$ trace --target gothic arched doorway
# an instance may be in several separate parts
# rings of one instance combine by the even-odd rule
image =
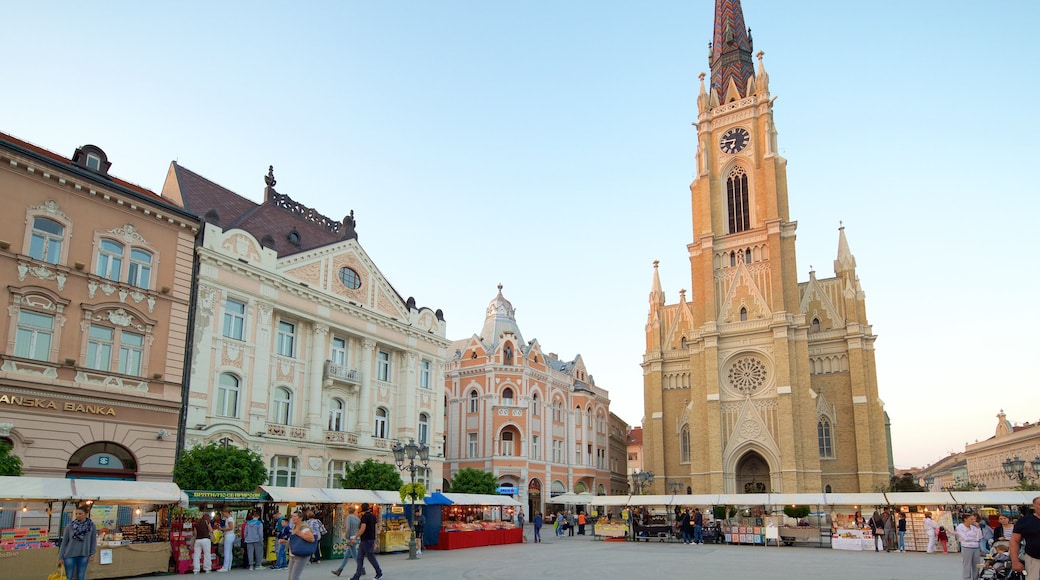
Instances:
[[[738,461],[735,472],[736,488],[737,493],[770,493],[770,472],[768,462],[758,453],[754,451],[748,451]]]

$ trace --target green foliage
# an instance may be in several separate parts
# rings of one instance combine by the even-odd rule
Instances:
[[[245,491],[253,491],[268,480],[268,473],[262,458],[258,453],[230,445],[226,447],[211,443],[209,445],[195,447],[184,451],[173,471],[174,480],[182,489],[195,490]]]
[[[1019,483],[1014,489],[1018,491],[1040,491],[1040,484],[1037,480],[1023,479]]]
[[[986,485],[975,482],[969,480],[968,482],[960,483],[949,490],[951,491],[983,491]]]
[[[414,484],[408,483],[403,484],[400,488],[400,495],[403,503],[408,503],[413,496],[415,500],[419,500],[426,496],[427,489],[423,483],[419,482]]]
[[[789,505],[784,507],[783,512],[789,517],[797,519],[800,519],[808,516],[812,509],[808,506],[791,506]]]
[[[470,468],[464,468],[457,472],[451,482],[451,492],[458,493],[491,494],[495,494],[498,486],[497,479],[493,473],[482,470]]]
[[[908,472],[899,477],[893,476],[890,480],[889,488],[882,491],[890,492],[922,492],[927,491],[926,487],[918,484],[916,480],[912,474]]]
[[[349,489],[384,490],[399,489],[403,483],[399,472],[394,465],[368,458],[361,462],[355,462],[349,465],[342,479],[342,487]]]
[[[713,513],[714,519],[718,520],[722,520],[726,519],[726,506],[722,505],[713,506]]]
[[[11,453],[12,447],[7,443],[0,441],[0,476],[22,476],[22,462],[20,457]]]

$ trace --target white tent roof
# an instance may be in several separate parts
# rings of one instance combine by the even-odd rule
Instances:
[[[456,505],[488,505],[511,506],[520,506],[521,504],[509,496],[504,495],[488,494],[445,493],[444,493],[442,494]]]
[[[825,505],[842,506],[875,506],[886,505],[888,502],[883,493],[830,493],[824,495]]]
[[[950,493],[946,492],[890,492],[885,494],[887,500],[886,504],[897,505],[934,505],[938,506],[952,504],[956,503]]]
[[[277,486],[261,485],[260,489],[269,494],[274,501],[279,502],[314,503],[314,504],[331,503],[338,503],[320,488],[287,487]]]
[[[1031,503],[1033,498],[1040,494],[1034,491],[1018,491],[1009,490],[1005,491],[976,491],[962,492],[956,491],[950,492],[954,499],[954,503],[961,505],[1027,505]]]
[[[678,496],[670,495],[632,495],[630,499],[630,505],[643,505],[647,506],[654,505],[675,505],[675,498]]]
[[[382,497],[375,492],[370,490],[350,489],[324,489],[323,492],[328,498],[328,502],[332,503],[355,504],[365,503],[376,504],[383,504]]]
[[[793,494],[769,493],[769,499],[770,505],[774,506],[795,505],[802,505],[811,506],[826,505],[825,497],[823,493],[809,493]]]
[[[579,493],[569,492],[551,497],[547,503],[554,504],[574,504],[583,505],[590,504],[597,496],[587,492]]]
[[[629,495],[615,495],[613,496],[595,496],[588,502],[592,505],[601,506],[620,506],[629,505],[631,496]]]
[[[72,497],[71,480],[54,478],[5,476],[0,478],[0,499],[7,500],[33,501],[38,500],[42,501],[67,499]]]
[[[179,487],[171,482],[128,481],[26,477],[0,477],[0,499],[28,501],[69,500],[78,501],[92,500],[96,502],[116,502],[122,504],[154,504],[177,503],[182,499]]]

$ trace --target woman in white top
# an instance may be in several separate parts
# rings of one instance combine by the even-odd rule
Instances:
[[[979,548],[982,537],[982,531],[976,523],[976,517],[973,513],[965,516],[961,523],[956,526],[955,533],[961,548],[962,558],[962,580],[972,580],[976,577],[980,556]]]
[[[233,563],[233,549],[235,536],[234,529],[235,522],[229,509],[222,510],[223,519],[221,530],[224,534],[222,540],[224,544],[223,555],[223,566],[216,572],[229,572]]]
[[[926,551],[927,553],[931,553],[935,552],[936,536],[938,526],[931,518],[930,514],[925,514],[924,526],[928,539],[928,543]]]

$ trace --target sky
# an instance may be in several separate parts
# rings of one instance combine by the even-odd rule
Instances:
[[[692,286],[686,245],[692,241],[689,186],[694,173],[697,74],[705,72],[715,4],[707,0],[630,2],[591,0],[332,2],[42,2],[2,2],[6,59],[0,82],[0,130],[69,157],[87,142],[106,150],[114,175],[159,192],[172,160],[254,201],[261,201],[267,167],[273,164],[280,192],[337,220],[354,209],[361,244],[400,294],[445,313],[450,340],[477,334],[500,282],[524,336],[568,360],[580,353],[597,384],[610,392],[611,410],[633,426],[642,423],[642,358],[653,260],[658,260],[668,304]],[[1001,408],[1014,423],[1040,420],[1040,384],[1029,363],[1036,356],[1040,311],[1035,304],[1040,275],[1031,255],[1032,228],[1040,214],[1040,183],[1029,169],[1040,150],[1040,118],[1032,101],[1040,91],[1033,55],[1040,4],[1034,0],[849,2],[743,0],[743,12],[770,76],[780,152],[787,159],[791,218],[797,221],[798,280],[832,275],[840,222],[844,223],[875,333],[879,391],[891,419],[896,466],[923,466],[993,435]]]

